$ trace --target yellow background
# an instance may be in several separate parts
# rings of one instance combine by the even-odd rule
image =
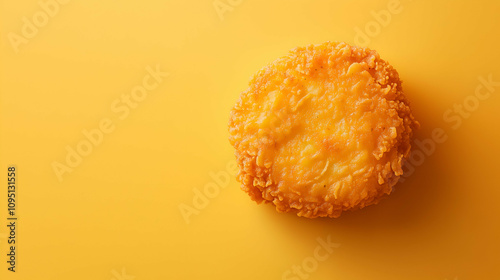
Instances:
[[[24,16],[33,23],[33,16],[42,10],[37,1],[1,1],[0,98],[0,180],[3,184],[0,199],[0,279],[117,279],[122,274],[140,279],[282,279],[283,273],[314,254],[318,237],[342,244],[310,274],[310,279],[500,279],[499,170],[500,86],[454,130],[442,115],[474,94],[481,75],[500,82],[500,1],[447,1],[401,0],[400,13],[392,13],[389,22],[377,23],[374,15],[388,8],[389,1],[310,1],[220,0],[231,8],[219,15],[212,0],[188,1],[121,1],[75,0],[59,5],[59,11],[15,52],[9,34],[22,32]],[[448,137],[388,199],[374,206],[333,219],[310,220],[276,212],[272,206],[253,203],[231,175],[230,183],[186,224],[178,205],[193,205],[194,192],[216,182],[210,174],[231,174],[227,167],[234,159],[227,132],[228,113],[254,72],[294,47],[327,41],[355,42],[356,28],[363,30],[373,24],[368,45],[398,69],[415,114],[422,126],[416,137],[428,140],[434,128],[443,128]],[[60,183],[51,165],[55,161],[65,163],[66,146],[74,147],[85,138],[81,130],[98,128],[100,120],[110,117],[115,127],[71,173],[65,173]],[[7,272],[6,183],[7,166],[14,163],[18,169],[18,260],[16,273]],[[147,75],[146,66],[157,67],[171,74],[121,121],[111,109],[113,101],[130,92]]]

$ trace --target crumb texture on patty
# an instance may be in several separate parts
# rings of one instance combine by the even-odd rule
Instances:
[[[298,215],[310,218],[319,217],[338,217],[343,211],[359,209],[378,202],[384,195],[389,194],[403,172],[402,165],[410,152],[410,142],[413,132],[418,126],[411,112],[408,101],[404,95],[397,71],[380,57],[376,51],[340,43],[327,43],[294,49],[286,56],[275,61],[258,72],[250,82],[248,89],[242,92],[230,115],[229,128],[229,141],[233,145],[240,170],[237,176],[242,188],[254,201],[273,203],[279,212],[294,212]]]

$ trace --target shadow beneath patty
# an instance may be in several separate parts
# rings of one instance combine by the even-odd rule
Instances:
[[[323,218],[310,219],[298,217],[294,214],[287,214],[277,213],[271,205],[262,208],[264,219],[271,219],[273,223],[282,228],[284,234],[296,236],[297,242],[315,240],[319,237],[331,236],[332,241],[342,244],[339,253],[347,248],[353,249],[344,252],[346,256],[350,254],[363,254],[369,251],[394,250],[395,254],[405,246],[414,243],[416,238],[433,238],[432,242],[438,242],[432,237],[433,233],[440,238],[446,238],[448,228],[440,229],[439,223],[445,223],[452,211],[447,209],[449,197],[453,190],[447,179],[453,176],[453,170],[446,169],[446,164],[449,159],[446,155],[454,152],[446,150],[446,143],[436,143],[427,145],[424,150],[413,142],[412,153],[425,154],[423,159],[415,158],[412,173],[397,184],[392,194],[376,204],[354,212],[347,212],[337,219]],[[432,100],[425,100],[418,98],[412,88],[408,86],[407,93],[412,102],[412,108],[421,108],[413,111],[415,116],[422,126],[415,134],[415,139],[429,143],[434,129],[441,128],[447,133],[447,128],[442,119],[442,106],[432,104]]]

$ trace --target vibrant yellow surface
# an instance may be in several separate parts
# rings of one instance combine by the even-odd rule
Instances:
[[[283,279],[426,279],[499,279],[500,241],[498,168],[500,128],[500,47],[499,24],[500,5],[499,1],[403,1],[398,5],[390,1],[254,1],[216,0],[219,15],[212,1],[72,1],[52,7],[46,21],[38,1],[1,1],[0,92],[0,180],[4,182],[0,196],[0,278],[21,280],[70,279],[140,279]],[[293,48],[331,40],[370,46],[398,70],[415,115],[422,125],[410,176],[382,203],[335,219],[306,219],[276,212],[272,206],[256,205],[236,184],[233,151],[227,140],[228,113],[254,72]],[[14,163],[18,169],[18,260],[16,273],[7,272],[6,182],[7,166]],[[87,156],[72,156],[60,182],[52,163],[67,164],[67,154],[78,149]],[[184,219],[180,209],[193,214]],[[30,28],[34,15],[39,26]],[[10,40],[17,39],[17,54]]]

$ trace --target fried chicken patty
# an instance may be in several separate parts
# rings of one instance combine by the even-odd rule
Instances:
[[[238,181],[254,201],[273,203],[279,212],[295,212],[299,216],[311,218],[320,217],[338,217],[343,211],[359,209],[378,202],[384,195],[389,194],[403,172],[402,166],[410,151],[410,142],[413,132],[419,125],[412,115],[408,101],[403,93],[399,76],[396,70],[380,57],[376,51],[340,43],[326,43],[297,48],[259,71],[250,82],[248,89],[242,92],[230,115],[229,128],[229,141],[234,147],[239,168]]]

